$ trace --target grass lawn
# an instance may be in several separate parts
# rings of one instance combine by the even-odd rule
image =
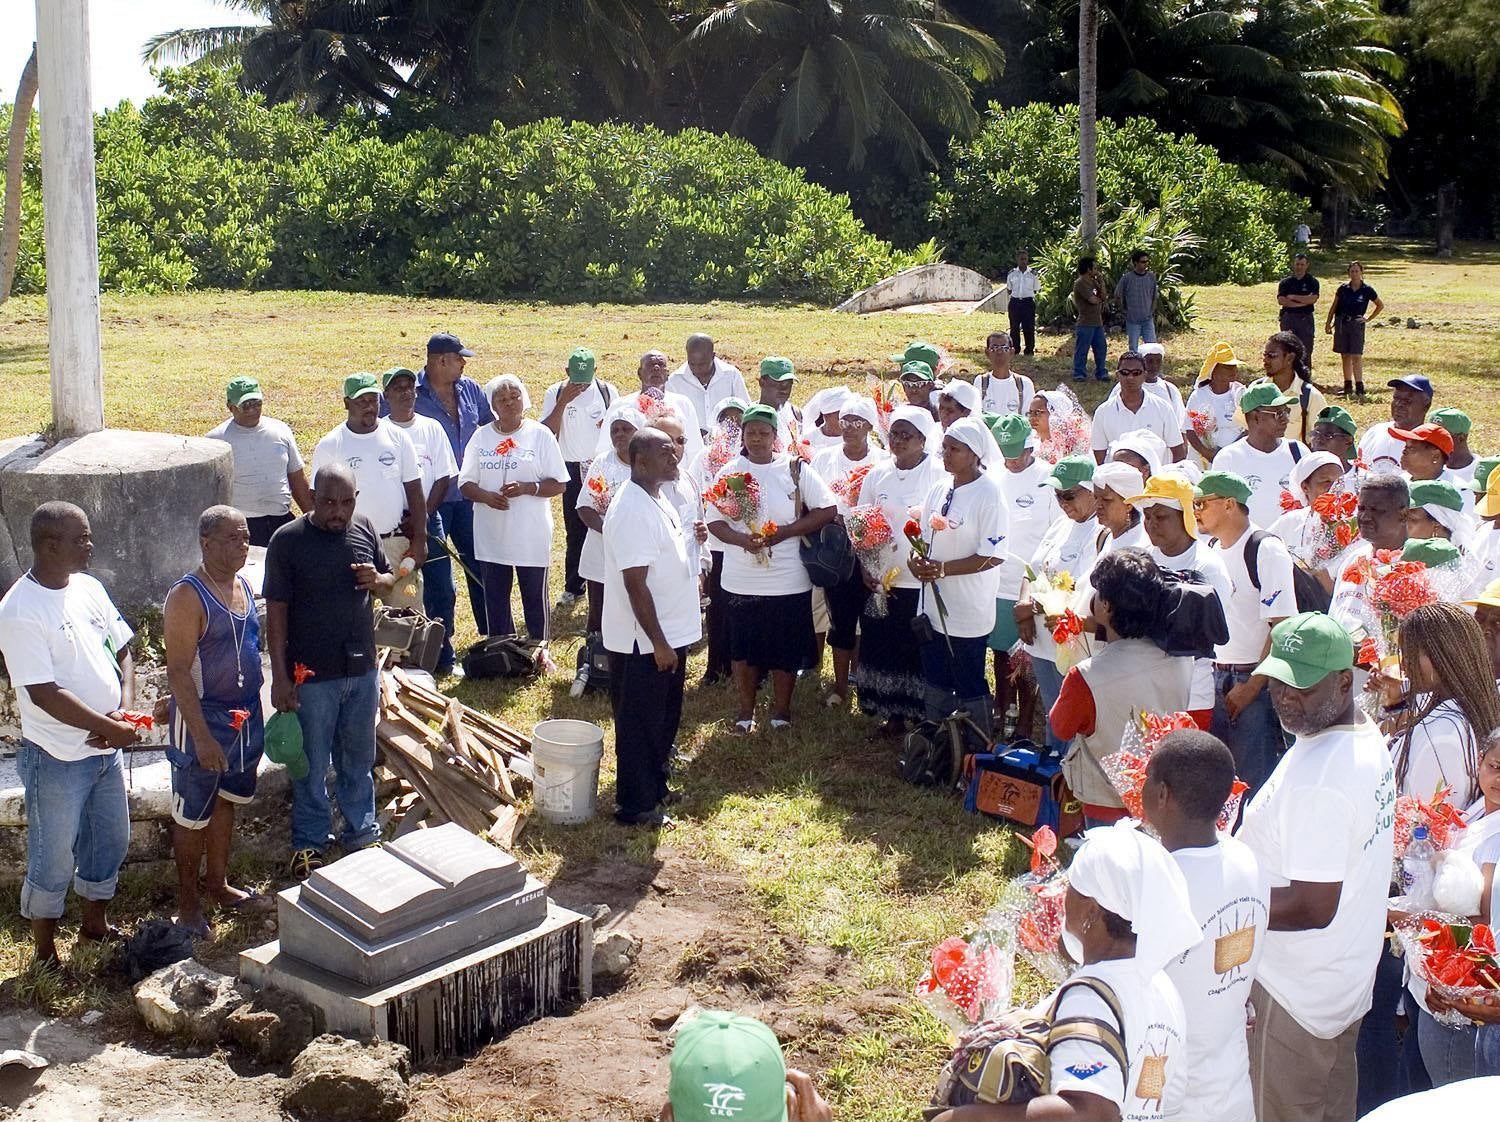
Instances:
[[[816,308],[732,304],[631,306],[485,304],[329,293],[197,293],[179,296],[105,297],[103,304],[108,424],[198,434],[223,419],[223,384],[234,374],[255,374],[268,391],[267,412],[293,425],[304,451],[341,420],[339,381],[353,370],[420,365],[425,338],[434,330],[454,331],[479,353],[468,368],[480,380],[507,370],[523,375],[537,403],[574,345],[592,346],[606,378],[628,387],[640,352],[659,346],[679,363],[684,336],[701,329],[717,337],[721,354],[748,370],[765,354],[787,354],[801,372],[798,401],[820,386],[891,374],[887,356],[915,336],[941,343],[970,371],[979,364],[986,332],[1004,326],[1003,316],[947,317],[893,314],[854,318]],[[865,721],[818,708],[809,682],[799,691],[795,732],[741,741],[726,735],[734,705],[725,687],[689,691],[680,745],[691,761],[673,847],[741,875],[758,905],[778,928],[804,941],[845,950],[869,986],[914,984],[927,948],[984,914],[1025,859],[1005,828],[964,814],[955,799],[907,787],[894,774],[894,750],[864,745]],[[1366,385],[1381,392],[1353,410],[1362,425],[1385,417],[1385,379],[1413,369],[1433,376],[1444,404],[1460,404],[1475,416],[1474,451],[1500,450],[1500,416],[1488,389],[1500,361],[1500,250],[1468,246],[1452,261],[1438,262],[1414,247],[1368,239],[1348,247],[1388,305],[1386,316],[1414,317],[1422,327],[1386,326],[1369,332]],[[942,1052],[942,1031],[916,1007],[843,1039],[836,1064],[821,1074],[841,1118],[909,1117],[929,1094]],[[1226,339],[1257,365],[1262,343],[1275,326],[1274,286],[1199,288],[1197,331],[1168,340],[1170,373],[1185,387],[1214,340]],[[32,431],[49,421],[44,302],[30,297],[0,306],[0,368],[8,404],[0,437]],[[525,835],[523,856],[542,876],[565,876],[608,855],[649,864],[658,838],[600,822],[570,830],[537,823]],[[608,704],[601,698],[569,699],[566,677],[514,689],[494,683],[458,683],[456,694],[525,728],[545,715],[577,716],[608,725]],[[1068,376],[1072,336],[1048,333],[1036,361],[1017,366],[1047,388]],[[557,613],[558,661],[568,663],[583,622],[580,608]],[[1336,361],[1321,336],[1315,368],[1323,385],[1339,386]],[[1342,272],[1337,262],[1317,264],[1327,301]],[[14,945],[0,956],[0,976],[13,975],[25,959]],[[600,801],[611,802],[609,758]],[[1091,405],[1103,395],[1092,383],[1084,395]],[[690,683],[701,673],[701,654],[689,671]]]

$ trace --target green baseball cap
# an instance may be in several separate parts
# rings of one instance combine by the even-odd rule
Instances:
[[[910,360],[902,364],[900,371],[902,376],[910,375],[921,381],[933,381],[935,377],[932,366],[927,362],[920,360]]]
[[[1487,493],[1489,479],[1496,468],[1500,466],[1500,458],[1494,457],[1483,457],[1476,461],[1473,479],[1464,481],[1458,485],[1466,489],[1481,494]]]
[[[343,398],[348,399],[353,399],[369,394],[380,395],[381,389],[378,378],[373,373],[361,372],[346,377],[343,381]]]
[[[721,400],[716,407],[715,418],[720,418],[727,410],[737,410],[743,413],[749,406],[746,401],[736,396],[730,396]]]
[[[1230,471],[1216,470],[1205,473],[1194,488],[1195,498],[1209,498],[1213,497],[1228,498],[1242,504],[1248,504],[1252,493],[1249,483],[1240,475]]]
[[[1294,404],[1297,400],[1296,396],[1283,394],[1275,384],[1270,382],[1254,383],[1246,389],[1240,399],[1239,406],[1242,412],[1247,415],[1253,411],[1264,408],[1274,408]]]
[[[397,367],[386,371],[381,377],[381,384],[382,388],[388,389],[392,381],[399,377],[405,376],[411,378],[415,384],[417,376],[415,372],[407,368],[401,367]]]
[[[229,405],[237,407],[247,400],[263,400],[263,395],[259,383],[254,377],[240,376],[230,380],[227,386],[226,395]]]
[[[1425,419],[1440,426],[1453,436],[1466,435],[1471,432],[1472,424],[1470,416],[1462,410],[1451,407],[1446,407],[1430,411]]]
[[[942,351],[934,345],[924,341],[911,341],[902,352],[890,356],[891,361],[903,364],[903,371],[905,364],[914,361],[926,363],[930,371],[935,371],[942,361]]]
[[[1421,562],[1430,569],[1457,562],[1461,559],[1462,555],[1457,546],[1449,540],[1440,538],[1410,539],[1404,545],[1401,557],[1402,561]]]
[[[1272,629],[1270,654],[1256,667],[1254,673],[1272,678],[1299,689],[1307,689],[1322,681],[1328,674],[1353,668],[1354,662],[1354,646],[1347,630],[1328,615],[1317,612],[1305,612],[1284,619]]]
[[[759,374],[761,378],[767,378],[778,381],[795,380],[795,372],[793,364],[788,358],[777,356],[770,356],[763,359],[759,366]]]
[[[265,722],[263,735],[265,753],[273,762],[282,764],[293,779],[303,779],[309,772],[309,765],[303,746],[303,731],[297,713],[277,711]]]
[[[1008,459],[1014,459],[1022,455],[1032,435],[1033,430],[1027,419],[1019,414],[1006,414],[987,424],[1004,457]]]
[[[1095,464],[1093,457],[1088,455],[1074,455],[1059,459],[1045,483],[1057,491],[1069,490],[1092,480]]]
[[[578,347],[572,351],[567,361],[566,368],[568,380],[575,383],[587,383],[593,380],[596,367],[596,358],[592,351],[583,347]]]
[[[1463,497],[1456,486],[1445,480],[1413,481],[1409,487],[1409,505],[1415,507],[1433,505],[1455,511],[1462,511],[1465,505]]]
[[[1351,414],[1344,408],[1340,406],[1329,406],[1318,413],[1315,419],[1315,423],[1328,423],[1334,425],[1353,438],[1357,433],[1357,425]]]
[[[753,422],[761,422],[769,425],[774,429],[779,428],[779,418],[776,410],[767,405],[757,404],[748,407],[743,411],[740,424],[742,429]]]
[[[680,1026],[669,1062],[669,1097],[676,1122],[721,1122],[725,1119],[747,1122],[786,1122],[786,1068],[776,1036],[761,1021],[728,1012],[705,1011]]]

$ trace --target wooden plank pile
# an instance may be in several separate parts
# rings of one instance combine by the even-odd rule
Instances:
[[[512,848],[526,821],[515,805],[532,775],[529,741],[521,733],[428,687],[399,668],[387,668],[380,674],[380,708],[376,742],[381,753],[375,770],[380,826],[396,823],[396,836],[421,827],[453,821],[507,849]]]

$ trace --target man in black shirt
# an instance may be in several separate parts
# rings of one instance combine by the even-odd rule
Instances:
[[[1292,274],[1279,281],[1277,299],[1280,306],[1279,329],[1290,332],[1303,342],[1310,368],[1316,335],[1314,309],[1320,293],[1319,281],[1309,272],[1309,259],[1307,254],[1299,253],[1294,256]]]
[[[335,769],[335,789],[345,828],[341,840],[346,851],[378,843],[373,778],[378,691],[371,598],[389,593],[395,579],[377,533],[367,518],[355,514],[356,485],[350,469],[340,462],[322,466],[314,479],[313,510],[277,530],[267,548],[264,587],[267,609],[267,641],[272,673],[272,702],[277,711],[298,713],[309,774],[293,783],[291,871],[301,879],[320,866],[331,839],[332,815],[326,778],[330,762]]]

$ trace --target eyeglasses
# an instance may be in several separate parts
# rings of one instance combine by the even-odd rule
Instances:
[[[1289,420],[1291,416],[1291,411],[1289,407],[1284,406],[1275,408],[1265,407],[1253,410],[1250,412],[1266,415],[1274,418],[1278,420]]]
[[[989,351],[1009,351],[1013,350],[1013,346],[1008,343],[1001,343],[997,342],[988,345],[986,349]]]
[[[1223,498],[1225,496],[1211,496],[1203,498],[1196,498],[1192,500],[1192,508],[1194,512],[1200,512],[1206,508],[1210,502]]]
[[[1066,490],[1058,490],[1057,495],[1058,501],[1066,503],[1075,501],[1078,497],[1078,488]]]

